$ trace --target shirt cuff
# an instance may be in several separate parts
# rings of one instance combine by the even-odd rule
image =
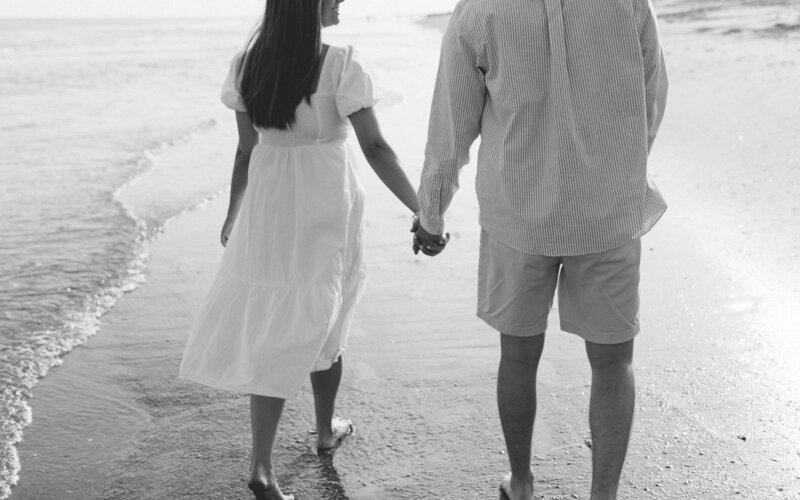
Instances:
[[[424,214],[421,213],[420,216],[419,221],[422,228],[429,233],[435,235],[439,235],[443,234],[444,224],[441,222],[437,223],[433,222],[426,218]]]

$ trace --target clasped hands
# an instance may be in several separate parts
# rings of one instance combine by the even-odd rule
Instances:
[[[430,256],[435,256],[442,252],[449,241],[450,237],[449,232],[444,235],[437,235],[427,232],[420,223],[418,214],[413,217],[411,231],[413,234],[412,248],[416,256],[421,250],[423,254]]]

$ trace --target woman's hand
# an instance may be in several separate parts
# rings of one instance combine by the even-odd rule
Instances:
[[[220,240],[223,247],[227,245],[233,225],[234,221],[228,218],[226,218],[221,231]]]

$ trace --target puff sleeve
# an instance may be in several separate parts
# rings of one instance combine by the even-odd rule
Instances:
[[[244,59],[244,52],[239,52],[232,60],[228,74],[222,88],[220,97],[223,104],[229,108],[237,111],[246,112],[246,108],[241,95],[241,77],[239,69]]]
[[[341,76],[336,94],[336,104],[340,117],[344,118],[362,109],[370,107],[378,102],[379,97],[366,67],[352,47],[348,46],[345,52]]]

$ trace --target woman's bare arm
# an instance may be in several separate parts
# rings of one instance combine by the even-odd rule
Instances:
[[[348,117],[354,129],[361,148],[369,164],[381,180],[392,192],[396,197],[414,213],[420,212],[416,194],[405,173],[399,164],[397,156],[381,134],[380,127],[372,107],[363,109],[352,114]]]
[[[236,111],[236,118],[239,138],[235,157],[231,182],[229,206],[226,219],[221,232],[221,244],[225,246],[240,208],[248,180],[248,169],[252,150],[258,141],[258,134],[248,116],[246,112]]]

